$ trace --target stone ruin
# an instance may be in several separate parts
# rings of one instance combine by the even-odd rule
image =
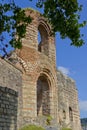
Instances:
[[[74,80],[64,75],[59,71],[57,70],[56,65],[56,55],[55,42],[55,38],[52,34],[52,29],[50,25],[46,19],[38,12],[31,9],[26,9],[26,15],[28,16],[30,15],[33,19],[32,23],[27,26],[26,36],[22,39],[22,43],[23,45],[22,49],[14,51],[9,57],[4,59],[0,58],[0,130],[16,130],[21,127],[25,125],[33,123],[36,124],[40,123],[42,117],[51,116],[56,123],[57,124],[61,127],[68,127],[73,129],[71,130],[81,130],[79,111],[78,102],[78,93]],[[41,38],[38,44],[38,31],[40,34]]]

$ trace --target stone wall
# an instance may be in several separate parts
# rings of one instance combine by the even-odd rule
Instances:
[[[0,129],[3,130],[7,130],[6,125],[8,128],[8,130],[15,130],[18,128],[28,124],[35,123],[38,119],[40,122],[39,115],[41,117],[50,115],[55,121],[56,122],[60,124],[61,126],[70,127],[74,130],[80,130],[80,119],[79,117],[78,98],[77,90],[75,86],[75,82],[71,79],[65,76],[60,72],[56,70],[56,57],[55,52],[56,54],[55,45],[55,37],[50,34],[52,34],[52,30],[47,20],[43,17],[42,17],[40,13],[31,9],[26,9],[26,15],[28,16],[30,15],[33,19],[32,23],[27,26],[27,30],[25,38],[22,39],[23,46],[20,50],[16,50],[8,59],[2,59],[0,58],[0,91],[0,115],[1,113],[0,122]],[[41,36],[41,40],[39,44],[38,41],[38,32],[39,31]]]
[[[44,55],[48,56],[49,58],[53,63],[55,66],[56,61],[55,48],[55,38],[52,34],[52,30],[50,25],[46,19],[38,12],[36,10],[30,9],[26,8],[28,9],[24,9],[26,10],[26,15],[29,16],[29,15],[33,18],[32,22],[28,27],[27,25],[26,34],[25,38],[22,39],[23,46],[24,46],[35,49],[36,50],[40,52]],[[38,32],[40,34],[41,40],[39,44],[38,37]]]
[[[18,92],[15,91],[6,87],[1,87],[0,85],[0,130],[17,130],[17,112],[18,110],[17,111],[18,107]]]
[[[23,46],[21,50],[16,50],[18,58],[19,56],[20,62],[23,68],[22,70],[23,74],[22,76],[23,80],[22,82],[23,102],[23,116],[24,124],[29,122],[29,119],[32,119],[37,118],[39,109],[40,109],[40,113],[39,113],[41,116],[50,114],[51,116],[57,120],[58,116],[57,113],[58,105],[57,101],[58,103],[57,96],[58,98],[57,91],[57,78],[56,73],[55,48],[55,37],[51,35],[52,31],[50,26],[45,18],[38,12],[30,9],[26,9],[26,15],[28,16],[30,15],[33,19],[32,23],[27,27],[27,30],[25,38],[22,39]],[[38,100],[38,85],[38,81],[40,78],[41,77],[45,78],[47,82],[43,82],[41,81],[42,82],[39,88],[43,88],[39,90],[43,92],[39,92],[42,93],[42,101]],[[41,36],[41,41],[42,42],[38,43],[38,31],[40,32]],[[45,93],[49,93],[49,98],[50,102],[48,101],[46,101],[47,95],[47,94]],[[45,88],[45,83],[46,83],[46,86],[49,88],[49,92],[46,91]],[[45,103],[46,107],[44,105]],[[39,49],[40,46],[40,51]],[[48,106],[47,104],[48,102]],[[46,109],[47,107],[47,111]]]
[[[34,49],[28,47],[28,48],[23,46],[23,47],[20,51],[19,55],[18,55],[21,59],[21,63],[24,69],[23,74],[23,79],[22,83],[23,87],[22,86],[23,96],[23,116],[24,122],[28,122],[28,120],[32,118],[36,118],[37,116],[37,100],[38,96],[37,93],[38,85],[38,81],[39,77],[45,77],[49,85],[49,91],[50,103],[48,107],[49,109],[50,107],[50,113],[52,116],[52,117],[57,119],[58,116],[56,115],[58,114],[57,111],[58,106],[57,99],[57,84],[56,69],[53,64],[47,56],[40,53]],[[42,95],[44,95],[44,90],[43,93]],[[44,85],[44,81],[43,83],[43,87]],[[42,85],[40,86],[42,87]]]
[[[81,129],[80,120],[79,110],[78,101],[78,93],[75,83],[75,81],[65,75],[64,75],[59,71],[57,72],[58,80],[58,101],[59,121],[61,125],[68,127],[70,127],[74,130],[77,129],[75,130],[79,130]]]
[[[22,120],[22,92],[21,88],[22,86],[22,82],[21,71],[19,70],[7,60],[4,60],[0,58],[0,130],[17,130],[18,127],[21,126]]]

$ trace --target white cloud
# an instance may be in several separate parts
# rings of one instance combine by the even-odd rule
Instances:
[[[69,69],[62,66],[59,66],[58,69],[59,70],[64,74],[67,75],[71,74],[70,73]]]
[[[83,111],[87,111],[87,101],[81,101],[79,102],[80,108],[80,110]]]

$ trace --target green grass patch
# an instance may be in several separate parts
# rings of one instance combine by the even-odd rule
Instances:
[[[45,130],[45,129],[39,126],[33,125],[28,125],[30,126],[26,126],[18,130]]]

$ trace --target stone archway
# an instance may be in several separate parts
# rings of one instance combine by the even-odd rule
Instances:
[[[50,87],[46,76],[40,76],[37,81],[37,115],[50,115]]]
[[[43,53],[44,54],[48,56],[49,54],[49,40],[50,32],[50,28],[48,24],[46,22],[46,20],[45,22],[42,18],[42,20],[40,19],[38,27],[38,35],[39,33],[38,37],[39,35],[38,40],[38,44],[39,42],[38,47],[38,51]]]

